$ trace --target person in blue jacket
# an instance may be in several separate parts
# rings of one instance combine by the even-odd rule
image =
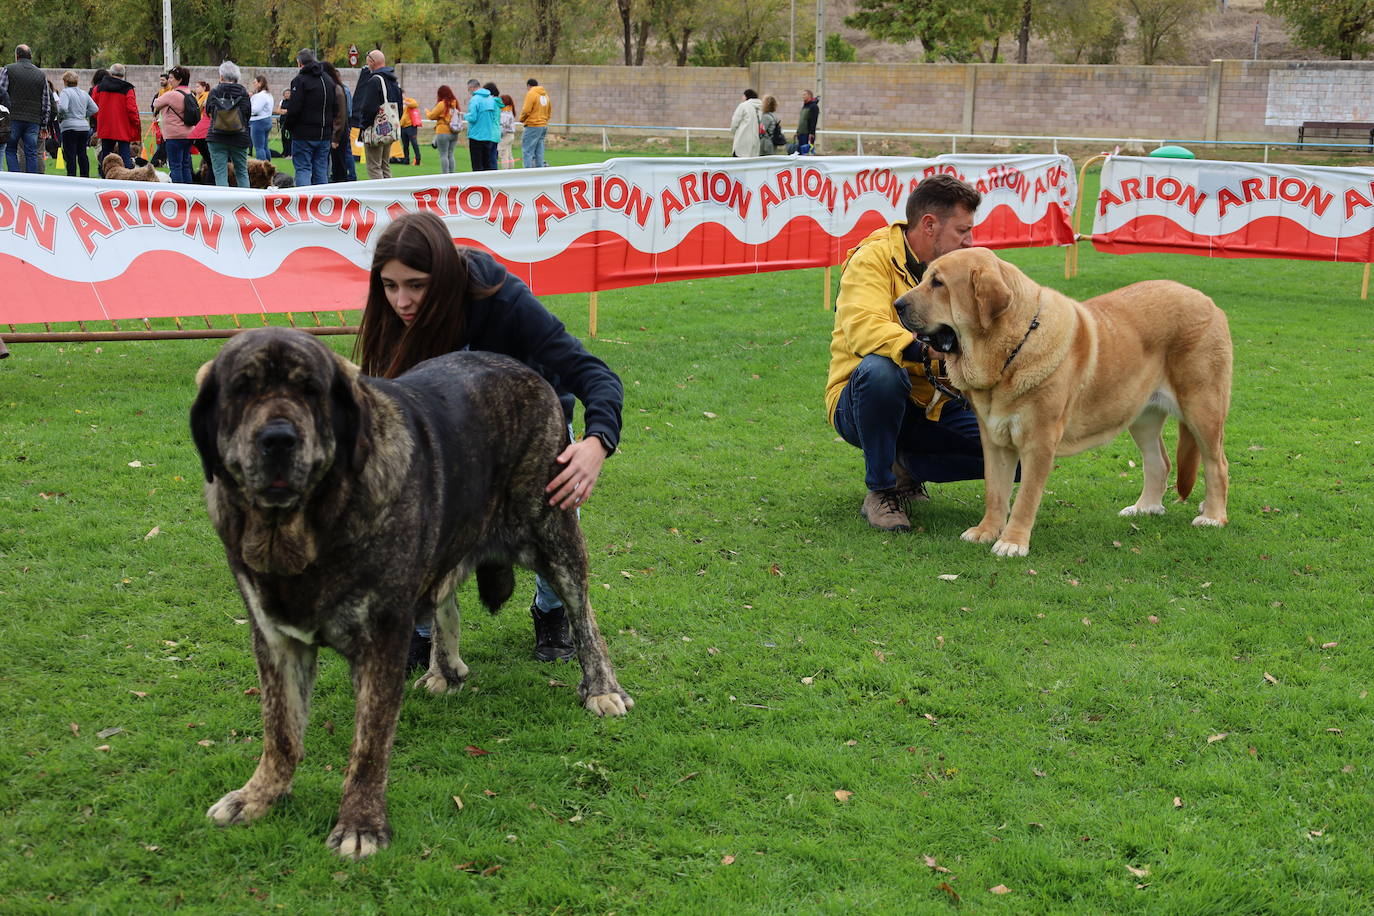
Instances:
[[[456,247],[443,220],[429,211],[400,215],[378,238],[372,261],[368,294],[355,345],[355,358],[365,374],[394,378],[423,360],[456,350],[486,351],[508,355],[540,373],[558,393],[569,429],[569,444],[556,458],[559,469],[545,488],[552,506],[579,512],[596,487],[604,461],[616,450],[620,438],[624,393],[620,378],[601,360],[592,354],[538,301],[526,285],[485,251]],[[567,617],[560,597],[540,577],[531,610],[535,633],[534,658],[543,661],[567,660],[575,654]],[[423,627],[412,641],[411,666],[429,662],[429,628]],[[574,399],[583,403],[584,435],[574,441],[572,426]]]
[[[497,153],[500,137],[499,115],[501,103],[488,88],[484,87],[475,79],[470,79],[467,85],[471,94],[468,109],[464,116],[468,126],[471,171],[497,170]]]

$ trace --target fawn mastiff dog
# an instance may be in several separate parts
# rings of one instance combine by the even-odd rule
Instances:
[[[1170,280],[1140,282],[1080,303],[1035,282],[985,248],[953,251],[931,262],[920,284],[895,302],[900,322],[946,360],[949,376],[970,403],[978,418],[985,462],[985,514],[979,523],[962,533],[963,540],[988,544],[998,556],[1026,556],[1035,518],[1055,456],[1073,454],[1109,441],[1127,428],[1141,451],[1144,476],[1142,495],[1121,515],[1162,514],[1169,463],[1160,432],[1169,414],[1180,418],[1176,484],[1180,498],[1186,498],[1195,483],[1200,456],[1206,477],[1206,495],[1193,525],[1221,526],[1227,522],[1228,465],[1222,444],[1229,404],[1233,353],[1225,314],[1203,293]],[[1007,518],[1017,461],[1021,465],[1021,489]]]
[[[618,684],[588,600],[586,550],[575,512],[550,507],[544,492],[567,436],[558,396],[540,376],[512,359],[492,354],[453,353],[427,361],[395,380],[372,379],[305,332],[266,327],[235,336],[200,372],[190,427],[204,467],[207,506],[249,614],[261,689],[263,752],[253,777],[210,807],[206,815],[220,825],[253,821],[289,790],[300,758],[319,646],[332,647],[350,662],[356,696],[355,731],[338,820],[327,842],[343,857],[364,858],[390,843],[385,797],[389,760],[403,693],[409,637],[417,619],[435,619],[431,665],[415,685],[439,694],[459,690],[469,670],[459,655],[459,618],[456,602],[444,600],[469,573],[476,572],[480,600],[494,612],[514,590],[513,562],[538,570],[564,598],[583,674],[578,696],[596,715],[624,715],[634,702]]]

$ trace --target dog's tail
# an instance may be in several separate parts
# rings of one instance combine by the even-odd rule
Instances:
[[[512,595],[515,587],[515,577],[513,567],[508,564],[483,564],[477,566],[475,573],[479,598],[491,613],[495,614]]]
[[[1186,499],[1191,493],[1196,482],[1200,460],[1200,452],[1196,439],[1186,425],[1180,421],[1178,443],[1176,455],[1176,488],[1180,501]]]

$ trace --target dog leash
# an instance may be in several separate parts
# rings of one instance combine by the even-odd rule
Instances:
[[[1004,374],[1006,370],[1028,340],[1031,333],[1039,327],[1038,319],[1040,312],[1039,305],[1027,331],[1021,340],[1009,355],[1000,373]]]
[[[970,406],[961,393],[957,392],[943,384],[936,375],[931,362],[929,346],[923,346],[922,363],[926,379],[936,391],[944,395],[955,405],[961,404],[966,408]]]

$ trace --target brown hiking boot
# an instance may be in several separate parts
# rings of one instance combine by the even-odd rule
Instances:
[[[874,527],[884,531],[903,532],[911,530],[911,525],[895,489],[888,489],[877,491],[869,491],[862,504],[861,515]]]
[[[892,470],[896,478],[896,485],[895,489],[898,499],[905,503],[929,501],[930,497],[923,483],[915,481],[899,461],[893,461]]]

